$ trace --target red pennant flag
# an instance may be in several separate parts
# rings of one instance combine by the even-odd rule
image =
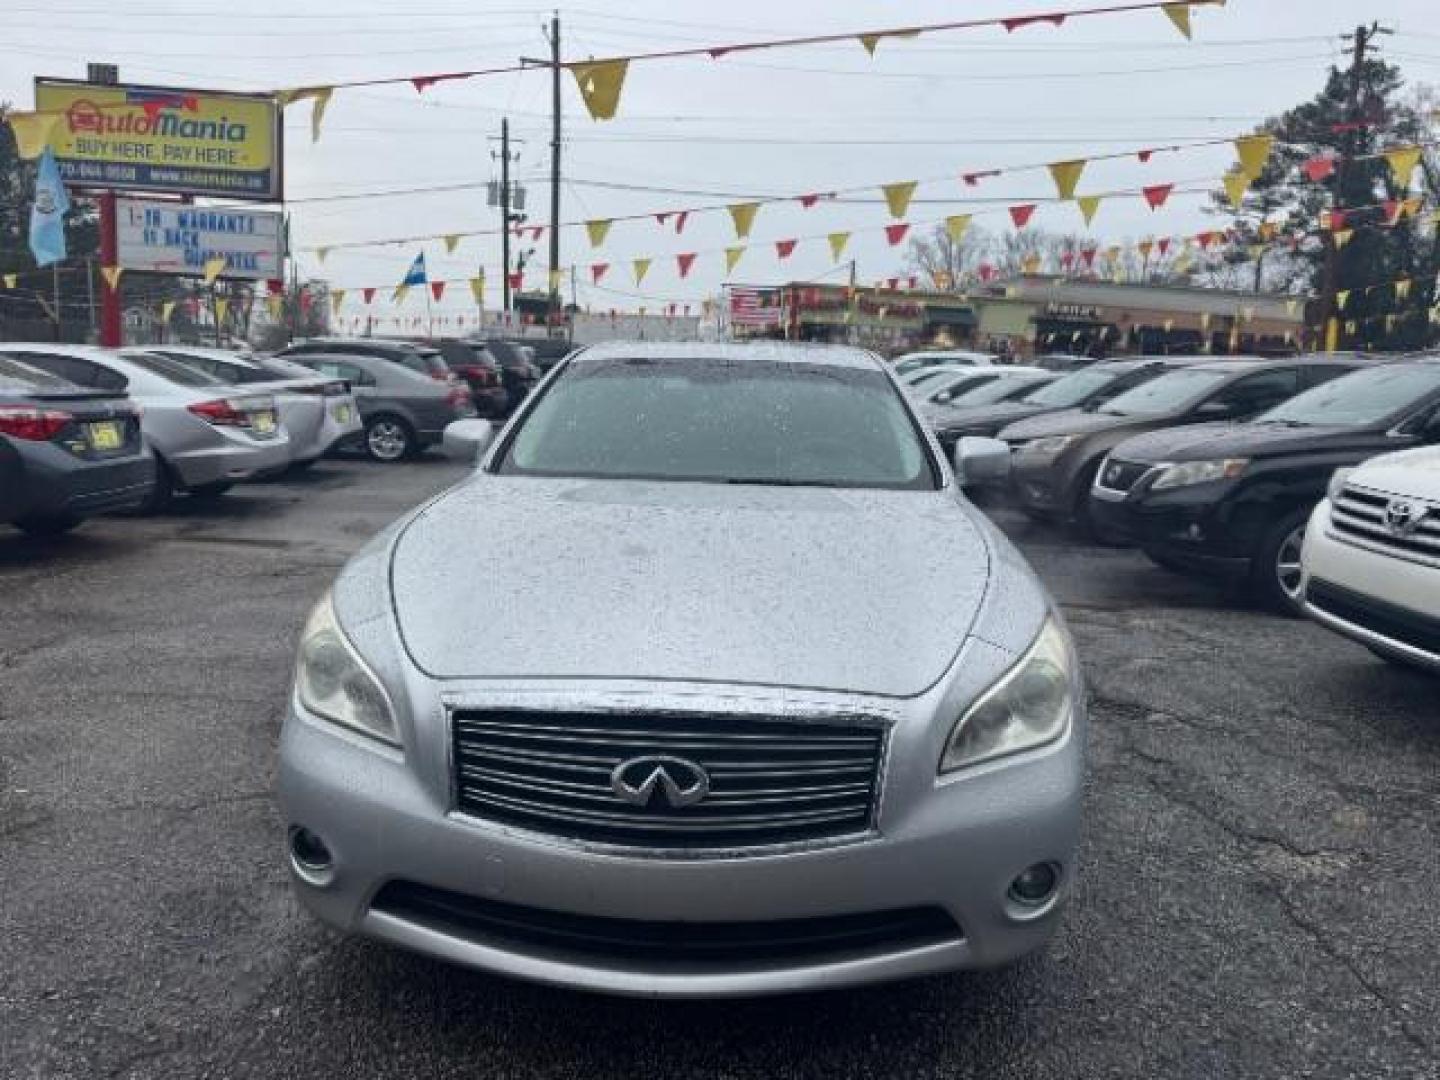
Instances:
[[[539,241],[542,237],[545,231],[545,226],[534,226],[531,231],[531,237],[532,241]]]
[[[1009,207],[1009,213],[1016,229],[1024,229],[1029,222],[1036,208],[1036,204],[1022,204]]]
[[[363,301],[367,305],[372,303],[377,291],[377,287],[366,287],[361,289]]]
[[[519,291],[523,286],[523,272],[513,272],[508,275],[508,280],[510,288],[515,291]]]
[[[433,85],[440,80],[435,77],[415,77],[410,80],[417,93],[423,93],[425,89]]]
[[[885,227],[885,235],[890,246],[895,246],[902,242],[908,232],[910,227],[909,223],[902,222],[890,225]]]
[[[1001,170],[995,169],[989,170],[962,174],[962,180],[968,186],[977,186],[980,180],[1001,175]]]
[[[1173,190],[1175,184],[1168,184],[1154,185],[1143,188],[1142,192],[1146,201],[1152,210],[1158,209],[1165,204]]]
[[[675,230],[677,235],[683,233],[685,226],[688,221],[689,214],[689,210],[682,210],[677,213],[675,217]]]
[[[1157,247],[1159,252],[1162,257],[1167,254],[1171,244],[1171,240],[1168,236],[1164,238],[1160,238],[1157,242]]]
[[[916,288],[918,283],[918,277],[912,275],[907,280],[907,288],[914,290]]]
[[[1008,33],[1032,25],[1047,22],[1057,27],[1063,26],[1067,16],[1062,13],[1016,17],[1001,19],[1002,24]]]
[[[691,253],[681,253],[676,256],[679,275],[682,279],[687,276],[698,254],[691,251]]]
[[[1329,177],[1335,172],[1336,165],[1334,157],[1318,155],[1307,160],[1302,167],[1307,177],[1310,181],[1318,183]]]
[[[1075,259],[1074,253],[1070,251],[1063,251],[1060,257],[1060,263],[1062,267],[1067,270],[1072,267]]]
[[[776,240],[775,245],[778,258],[782,260],[787,259],[794,252],[798,239]]]
[[[284,291],[284,283],[282,279],[267,279],[266,283],[267,291],[270,295],[281,295]]]
[[[1387,225],[1394,225],[1398,220],[1403,205],[1397,200],[1391,199],[1387,199],[1382,202],[1382,206],[1384,213],[1384,217]]]
[[[886,286],[890,291],[894,291],[898,289],[899,281],[899,277],[892,277],[887,279]]]
[[[1343,230],[1346,226],[1347,212],[1343,210],[1331,210],[1326,221],[1327,227],[1332,231],[1338,231]]]
[[[1094,248],[1089,248],[1081,251],[1081,257],[1087,268],[1092,268],[1096,257],[1098,253],[1098,249]]]
[[[1217,233],[1213,231],[1207,231],[1197,234],[1196,239],[1203,250],[1208,250],[1219,238]]]
[[[667,222],[672,212],[659,212],[654,215],[657,223],[663,227]]]
[[[430,290],[435,301],[439,301],[444,293],[446,281],[429,281]]]
[[[609,263],[598,263],[590,265],[592,279],[592,283],[597,284],[602,280],[609,267]]]
[[[799,197],[799,201],[802,206],[807,209],[812,207],[821,199],[819,194],[812,193],[812,194],[803,195]]]
[[[1155,151],[1152,149],[1146,149],[1138,152],[1137,157],[1141,163],[1149,163],[1151,160]]]
[[[987,282],[993,278],[996,272],[994,266],[988,263],[981,263],[978,267],[978,274],[982,281]]]

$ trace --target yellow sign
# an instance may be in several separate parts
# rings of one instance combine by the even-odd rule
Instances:
[[[273,97],[139,86],[108,86],[61,80],[36,79],[35,98],[37,112],[58,116],[49,137],[65,183],[75,187],[275,201],[283,199],[281,114]]]

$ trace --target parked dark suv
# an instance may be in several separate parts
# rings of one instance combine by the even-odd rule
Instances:
[[[367,338],[317,338],[296,343],[276,352],[276,356],[287,358],[297,356],[313,357],[320,355],[368,356],[397,363],[417,373],[442,382],[457,381],[438,349],[427,344],[408,341]]]
[[[502,366],[480,342],[455,339],[430,339],[425,343],[438,350],[451,371],[467,385],[478,413],[485,417],[503,417],[509,410],[509,395],[506,389]]]
[[[1194,423],[1248,419],[1270,409],[1300,392],[1353,370],[1358,361],[1307,357],[1272,360],[1232,358],[1191,364],[1144,383],[1091,411],[1073,410],[1042,416],[1006,427],[998,436],[1012,446],[1012,486],[1021,510],[1034,517],[1073,521],[1089,536],[1097,531],[1091,512],[1090,490],[1103,459],[1120,443],[1137,434]]]
[[[1336,468],[1353,466],[1377,454],[1440,442],[1440,360],[1414,360],[1364,368],[1302,394],[1248,423],[1190,426],[1139,436],[1118,445],[1101,468],[1093,492],[1093,513],[1103,529],[1135,541],[1157,564],[1225,576],[1248,582],[1255,597],[1280,610],[1297,612],[1301,588],[1300,553],[1306,524]]]

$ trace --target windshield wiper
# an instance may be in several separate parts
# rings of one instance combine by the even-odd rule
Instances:
[[[744,477],[736,478],[726,478],[721,482],[731,485],[746,485],[780,487],[802,487],[835,488],[846,486],[840,483],[816,480],[812,481],[784,478],[750,478]]]

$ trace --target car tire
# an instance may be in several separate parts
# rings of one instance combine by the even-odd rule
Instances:
[[[72,530],[81,524],[82,518],[72,515],[59,514],[25,518],[12,522],[18,529],[30,536],[39,538],[59,536]]]
[[[212,501],[222,496],[232,488],[233,484],[229,482],[216,482],[197,486],[188,490],[188,495],[193,499],[200,501]]]
[[[1249,579],[1252,596],[1266,607],[1280,614],[1298,618],[1302,612],[1300,551],[1310,514],[1310,508],[1292,512],[1277,520],[1264,534],[1251,560]]]
[[[141,514],[155,514],[165,512],[172,504],[177,486],[174,474],[168,465],[157,456],[154,486],[145,500],[136,510]]]
[[[374,460],[386,463],[396,463],[414,455],[417,447],[413,430],[403,418],[390,414],[379,414],[369,418],[366,422],[362,437],[363,444],[367,454]]]
[[[1088,543],[1110,547],[1124,546],[1103,536],[1092,512],[1091,490],[1103,462],[1102,458],[1085,467],[1080,476],[1079,489],[1074,501],[1071,518],[1074,530],[1078,538]]]

